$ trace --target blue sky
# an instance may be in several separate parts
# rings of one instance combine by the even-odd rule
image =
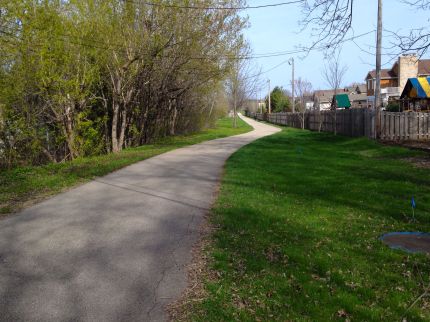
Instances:
[[[255,54],[294,50],[298,45],[311,45],[310,32],[306,31],[299,33],[300,27],[298,23],[302,16],[300,8],[297,4],[277,7],[258,9],[248,9],[243,13],[249,16],[250,27],[245,32],[245,36],[249,41]],[[363,82],[368,71],[374,68],[375,56],[361,50],[374,52],[376,32],[355,40],[357,45],[351,42],[345,43],[342,49],[341,60],[348,68],[344,81],[345,85],[355,82]],[[409,29],[429,25],[429,12],[415,10],[397,0],[384,0],[383,17],[384,29],[406,33]],[[294,56],[296,63],[296,77],[301,77],[311,81],[314,90],[328,88],[321,74],[324,62],[322,52],[312,52],[306,57],[300,57],[300,54]],[[377,5],[377,0],[356,0],[354,10],[353,25],[355,36],[376,29]],[[273,86],[278,85],[290,89],[291,75],[291,67],[286,63],[278,68],[262,76],[262,78],[270,79]],[[269,69],[286,60],[290,56],[281,56],[253,60],[260,66],[263,71]],[[283,1],[279,0],[248,0],[248,5],[272,4]],[[383,55],[384,68],[389,68],[393,65],[392,57]],[[383,46],[390,46],[390,39],[384,37]],[[383,54],[388,54],[388,50],[383,50]]]

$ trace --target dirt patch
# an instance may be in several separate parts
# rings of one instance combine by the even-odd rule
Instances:
[[[380,141],[383,145],[397,146],[401,146],[409,149],[421,151],[426,152],[426,155],[404,158],[401,159],[419,168],[423,168],[430,169],[430,141]]]
[[[215,271],[211,270],[209,267],[209,250],[211,246],[213,233],[217,229],[210,219],[212,213],[210,210],[203,220],[203,222],[199,228],[199,235],[198,242],[192,247],[192,259],[190,263],[186,268],[187,272],[188,285],[179,298],[179,299],[167,305],[166,310],[168,315],[169,321],[191,321],[190,315],[193,311],[194,304],[203,301],[208,297],[208,293],[204,286],[206,281],[215,281],[218,277]],[[220,192],[221,185],[221,181],[219,181],[215,189],[211,209],[214,206]],[[224,168],[220,178],[224,178],[225,168]]]
[[[425,151],[430,153],[430,141],[408,141],[400,143],[402,146],[414,149]]]
[[[426,168],[430,169],[430,156],[425,156],[423,157],[414,157],[404,158],[403,160],[408,162],[419,168]]]
[[[216,274],[209,269],[208,260],[208,249],[211,243],[211,237],[215,228],[210,222],[209,215],[207,215],[200,229],[199,235],[200,233],[199,242],[192,248],[192,262],[187,266],[188,286],[177,301],[172,303],[167,306],[167,311],[170,321],[190,321],[190,313],[194,304],[207,298],[207,292],[204,286],[205,281],[216,279]]]
[[[418,150],[430,153],[430,141],[388,141],[383,140],[379,141],[383,144],[388,145],[393,145],[405,147],[411,149]]]

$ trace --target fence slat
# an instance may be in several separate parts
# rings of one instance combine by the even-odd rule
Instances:
[[[246,115],[262,121],[266,120],[273,123],[298,128],[302,128],[302,121],[305,129],[309,129],[314,131],[335,132],[345,135],[354,137],[365,136],[371,138],[375,138],[375,111],[366,109],[347,109],[349,110],[325,111],[309,111],[305,113],[274,113],[268,114],[247,112]],[[430,139],[430,115],[426,113],[409,112],[397,113],[383,111],[381,114],[381,121],[380,138],[384,140],[426,140]]]

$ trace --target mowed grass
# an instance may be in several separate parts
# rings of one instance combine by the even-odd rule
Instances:
[[[225,117],[217,121],[216,127],[195,134],[169,137],[162,139],[153,144],[124,150],[120,153],[77,159],[72,161],[41,166],[18,167],[10,170],[0,170],[0,215],[14,212],[26,206],[71,187],[88,181],[96,177],[101,176],[128,165],[174,149],[210,140],[248,132],[253,128],[239,118],[237,128],[232,127],[232,118]]]
[[[430,299],[426,295],[411,308],[411,304],[429,287],[430,260],[424,254],[411,254],[388,248],[378,239],[382,234],[394,231],[430,231],[430,170],[416,168],[402,159],[421,154],[401,148],[384,146],[363,138],[351,138],[286,128],[280,133],[257,141],[239,150],[228,160],[219,198],[213,210],[213,223],[216,227],[209,250],[211,276],[219,276],[205,281],[206,298],[194,300],[187,319],[197,321],[394,321],[430,321]],[[416,222],[412,220],[410,200],[413,195],[417,201]]]

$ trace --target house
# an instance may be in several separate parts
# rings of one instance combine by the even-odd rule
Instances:
[[[314,109],[319,110],[330,110],[331,108],[333,96],[335,94],[335,90],[317,90],[315,91],[314,92],[313,99],[314,105]]]
[[[381,69],[381,96],[384,104],[387,104],[388,100],[394,99],[398,99],[409,78],[425,77],[430,76],[430,59],[424,59],[420,60],[415,54],[406,54],[399,57],[398,59],[390,69]],[[371,70],[366,77],[367,97],[369,104],[373,106],[375,97],[376,70]]]
[[[367,91],[366,84],[355,84],[353,85],[346,88],[346,89],[351,105],[352,108],[363,108],[367,107]]]
[[[314,109],[314,107],[313,94],[305,94],[307,95],[303,95],[303,97],[299,99],[299,104],[303,105],[305,110],[310,110]]]
[[[260,108],[259,107],[260,101],[256,99],[249,99],[245,101],[244,106],[247,111],[255,113],[260,112]]]
[[[330,110],[332,106],[333,98],[335,94],[347,94],[352,107],[354,108],[367,107],[367,99],[366,84],[354,84],[352,85],[336,91],[332,89],[328,90],[315,90],[313,97],[314,105],[314,109],[325,110]]]

